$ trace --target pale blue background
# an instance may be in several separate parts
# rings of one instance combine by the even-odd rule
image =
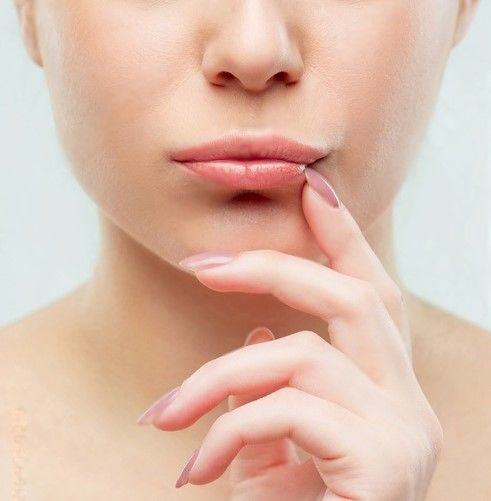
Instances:
[[[491,113],[491,3],[487,0],[482,0],[476,22],[468,36],[452,55],[435,115],[413,176],[402,192],[397,205],[396,239],[400,269],[407,284],[415,292],[473,322],[491,328],[491,225],[490,221]],[[95,264],[98,242],[95,207],[73,179],[57,141],[42,71],[31,63],[21,43],[12,0],[3,0],[0,6],[0,325],[5,325],[51,302],[75,287],[89,276]]]

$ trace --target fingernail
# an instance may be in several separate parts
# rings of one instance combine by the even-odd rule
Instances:
[[[336,208],[340,208],[341,204],[334,190],[327,180],[323,176],[313,169],[307,168],[305,172],[306,179],[310,187],[324,200],[332,207]]]
[[[180,388],[180,386],[171,391],[164,395],[150,406],[137,420],[137,424],[149,424],[153,422],[161,413],[164,410],[174,401]]]
[[[270,341],[275,339],[274,335],[270,329],[266,327],[261,326],[254,329],[248,334],[244,343],[244,347],[253,344],[257,344],[257,343]]]
[[[190,472],[196,461],[199,454],[200,448],[197,448],[188,460],[185,465],[183,469],[176,482],[175,487],[179,488],[188,483],[189,477]]]
[[[210,253],[204,253],[189,257],[181,261],[179,265],[184,268],[193,271],[200,271],[211,268],[227,264],[237,257],[237,253]]]

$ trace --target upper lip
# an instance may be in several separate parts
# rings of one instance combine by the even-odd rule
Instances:
[[[180,150],[171,154],[172,159],[181,162],[200,162],[222,160],[251,160],[272,159],[308,165],[328,155],[327,148],[305,144],[296,140],[268,132],[246,132],[234,131],[223,136],[205,143]]]

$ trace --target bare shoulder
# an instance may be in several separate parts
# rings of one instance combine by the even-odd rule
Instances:
[[[453,392],[468,387],[470,383],[475,390],[479,389],[486,390],[483,396],[477,392],[471,392],[468,397],[491,396],[491,389],[482,376],[491,374],[491,332],[432,304],[421,303],[419,313],[424,319],[414,331],[415,369],[424,376],[432,376],[425,383],[438,385],[439,375],[453,380],[456,386],[453,387]]]
[[[475,501],[486,501],[491,499],[491,481],[489,474],[491,465],[491,332],[434,305],[421,302],[419,311],[425,319],[416,330],[414,334],[414,367],[422,388],[441,422],[444,433],[444,446],[434,478],[428,501],[473,499]]]
[[[82,289],[76,289],[70,293],[10,324],[4,327],[0,328],[0,359],[8,365],[15,360],[9,360],[11,356],[31,353],[33,349],[38,349],[42,347],[43,341],[48,339],[50,335],[54,330],[59,329],[68,318],[75,299]],[[0,363],[0,368],[4,365]]]
[[[43,431],[52,420],[45,419],[47,407],[53,407],[57,401],[55,390],[58,382],[64,379],[60,374],[60,366],[62,362],[58,349],[59,334],[68,330],[72,308],[77,291],[74,291],[48,305],[0,329],[0,442],[3,446],[0,450],[0,472],[3,480],[0,484],[0,499],[24,499],[25,478],[28,456],[32,460],[33,453],[41,448],[37,438],[42,438]]]
[[[46,306],[0,329],[0,421],[5,413],[6,407],[16,401],[33,397],[29,393],[31,388],[42,381],[44,373],[56,363],[57,353],[56,339],[60,339],[60,334],[69,331],[73,316],[73,306],[81,289],[79,288]]]

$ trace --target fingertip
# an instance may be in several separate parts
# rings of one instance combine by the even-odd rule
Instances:
[[[316,194],[318,196],[326,203],[332,208],[339,209],[342,205],[340,200],[334,189],[327,179],[318,172],[313,169],[309,168],[305,170],[305,175],[307,182],[307,184]]]
[[[244,346],[252,345],[274,340],[275,338],[274,334],[269,328],[262,326],[256,328],[248,334],[244,343]]]

